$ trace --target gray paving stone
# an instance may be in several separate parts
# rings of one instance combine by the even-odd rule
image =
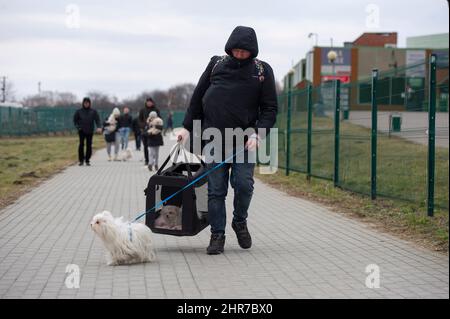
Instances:
[[[254,195],[249,213],[249,227],[255,245],[249,250],[240,249],[230,225],[233,195],[231,188],[227,200],[228,220],[225,254],[218,256],[207,256],[204,251],[209,241],[209,231],[205,230],[196,236],[179,238],[153,234],[158,261],[154,263],[126,266],[110,267],[106,265],[105,253],[101,241],[90,231],[89,222],[94,214],[103,210],[109,210],[115,215],[131,219],[145,208],[144,189],[151,174],[139,159],[143,156],[137,153],[130,162],[107,162],[104,149],[94,153],[91,167],[72,166],[45,182],[0,212],[0,298],[270,298],[448,298],[449,284],[448,257],[416,247],[403,240],[372,230],[366,225],[331,212],[325,207],[302,199],[291,197],[256,180]],[[380,289],[370,289],[365,286],[366,275],[365,269],[368,264],[377,264],[380,268]],[[80,289],[70,289],[65,286],[67,264],[77,264],[80,269]],[[161,148],[161,160],[168,154],[169,146]],[[166,145],[174,143],[166,139]]]

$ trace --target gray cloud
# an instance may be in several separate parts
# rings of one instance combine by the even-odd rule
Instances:
[[[75,92],[80,96],[90,89],[99,89],[122,98],[150,89],[167,87],[182,82],[196,82],[212,55],[224,54],[223,48],[230,32],[237,25],[249,25],[256,29],[260,45],[260,58],[272,64],[277,79],[282,78],[293,62],[303,57],[313,42],[307,36],[309,32],[319,33],[319,45],[328,45],[332,36],[336,45],[341,45],[345,41],[351,41],[365,31],[399,31],[400,45],[404,45],[406,36],[448,32],[448,17],[447,2],[439,0],[363,1],[357,2],[348,0],[332,1],[321,0],[311,1],[243,1],[229,0],[225,2],[171,0],[167,1],[74,1],[0,1],[0,75],[6,74],[14,83],[19,96],[36,92],[36,83],[41,80],[44,89]],[[367,14],[364,9],[370,2],[378,5],[380,12],[380,29],[368,29],[365,24]],[[66,5],[70,3],[76,4],[80,10],[80,29],[66,28]]]

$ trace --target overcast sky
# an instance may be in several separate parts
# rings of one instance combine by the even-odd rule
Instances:
[[[396,0],[370,1],[348,0],[327,1],[323,0],[304,1],[296,0],[289,1],[239,0],[213,1],[209,0],[93,1],[11,1],[0,0],[0,76],[5,75],[13,82],[17,98],[37,92],[37,82],[42,81],[42,90],[72,91],[81,98],[89,89],[101,90],[120,99],[132,96],[144,90],[165,89],[175,84],[187,82],[196,83],[212,55],[224,55],[224,45],[233,28],[238,25],[250,26],[256,29],[260,51],[259,58],[271,64],[279,81],[292,65],[303,57],[313,43],[313,39],[308,39],[309,32],[318,33],[319,45],[329,45],[331,36],[336,46],[342,45],[344,41],[354,41],[362,32],[395,31],[399,32],[399,46],[404,47],[408,36],[448,32],[448,6],[445,0]]]

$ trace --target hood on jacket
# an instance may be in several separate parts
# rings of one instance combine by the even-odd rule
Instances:
[[[253,28],[242,26],[237,26],[233,31],[230,36],[225,46],[225,51],[228,55],[232,56],[231,50],[236,48],[243,49],[250,51],[252,59],[253,58],[257,57],[258,53],[258,46],[257,37],[255,32]]]
[[[91,101],[89,97],[84,97],[82,103],[82,108],[84,108],[84,103],[87,102],[89,103],[89,107],[90,107],[92,106]]]

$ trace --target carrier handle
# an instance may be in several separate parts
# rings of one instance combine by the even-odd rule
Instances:
[[[180,148],[182,147],[179,148],[182,149],[184,157],[187,170],[189,179],[192,179],[192,174],[190,166],[188,162],[188,161],[185,148],[184,147]]]
[[[191,154],[193,154],[199,161],[202,165],[202,166],[206,166],[206,164],[201,157],[197,154],[192,152]],[[186,164],[188,162],[186,156],[187,149],[186,151],[186,149],[183,145],[179,148],[184,152]]]
[[[192,179],[193,175],[192,176],[192,171],[188,161],[186,152],[187,152],[181,141],[178,141],[174,148],[172,150],[169,155],[161,166],[155,174],[160,175],[164,168],[172,157],[173,154],[176,153],[174,157],[173,162],[175,163],[179,156],[181,151],[183,152],[184,158],[186,165],[188,173],[189,178]],[[197,158],[200,162],[202,166],[206,166],[205,162],[203,161],[201,157],[196,154],[193,153]]]
[[[165,166],[166,166],[168,162],[171,158],[174,153],[174,152],[178,150],[178,153],[179,155],[180,143],[177,143],[173,149],[171,151],[169,155],[161,166],[158,170],[156,174],[159,175],[160,175]]]

